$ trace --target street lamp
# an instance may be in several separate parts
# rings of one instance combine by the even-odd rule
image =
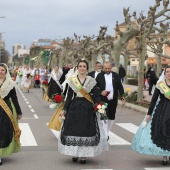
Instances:
[[[2,34],[5,32],[1,32],[0,34],[0,62],[1,64],[1,60],[2,54],[1,56],[2,52],[1,51],[2,50],[1,46],[2,48],[1,43],[2,45]],[[5,18],[5,16],[0,16],[0,18]]]
[[[3,47],[2,42],[2,34],[6,32],[0,32],[0,62],[1,64],[2,54]]]

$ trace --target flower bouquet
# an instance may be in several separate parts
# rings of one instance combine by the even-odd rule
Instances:
[[[22,73],[19,71],[18,70],[18,74],[21,78],[22,77]]]
[[[104,121],[106,124],[107,117],[105,109],[107,108],[107,103],[99,103],[95,105],[94,106],[94,111],[99,114],[100,114],[101,117]]]
[[[55,109],[59,107],[58,106],[62,103],[63,99],[63,96],[59,94],[55,94],[53,95],[52,96],[52,102],[53,100],[54,104],[52,104],[49,106],[51,109]]]
[[[48,87],[48,81],[46,80],[45,79],[42,83],[42,85],[46,87],[47,85]]]

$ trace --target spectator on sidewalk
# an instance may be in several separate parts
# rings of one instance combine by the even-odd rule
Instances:
[[[118,69],[115,64],[116,63],[112,63],[112,70],[110,71],[114,71],[112,72],[118,73]]]
[[[119,71],[119,76],[121,80],[122,84],[124,81],[124,77],[126,76],[126,72],[123,66],[121,65],[123,64],[120,64]]]
[[[146,74],[146,78],[148,79],[149,85],[149,95],[152,95],[151,91],[152,92],[153,85],[156,85],[158,78],[156,75],[156,74],[153,68],[151,67],[150,66]]]

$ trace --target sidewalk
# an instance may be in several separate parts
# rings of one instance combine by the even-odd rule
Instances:
[[[144,108],[144,107],[129,103],[127,103],[126,102],[125,107],[133,110],[138,111],[141,113],[146,114],[148,112],[148,108]],[[125,84],[123,84],[124,90],[126,90],[126,88],[130,88],[132,92],[137,91],[138,90],[138,86],[131,85]],[[143,92],[145,98],[144,99],[148,101],[151,101],[152,96],[150,94],[149,96],[149,91],[145,90]],[[119,100],[118,103],[120,105],[123,103]]]
[[[131,85],[125,84],[123,84],[124,89],[126,92],[126,88],[130,88],[132,92],[137,91],[138,91],[138,86]],[[144,90],[143,92],[144,96],[144,100],[146,100],[150,102],[152,97],[152,95],[149,95],[149,91],[148,90]],[[152,93],[153,95],[153,92]]]

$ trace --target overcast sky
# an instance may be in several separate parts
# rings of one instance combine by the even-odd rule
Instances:
[[[78,35],[98,35],[99,30],[100,26],[108,26],[107,34],[114,36],[113,30],[118,19],[119,23],[124,22],[123,11],[123,7],[130,7],[131,14],[135,9],[138,15],[142,11],[147,12],[150,6],[154,4],[155,0],[0,0],[0,17],[5,15],[5,18],[0,18],[0,32],[4,32],[3,36],[3,40],[5,40],[7,49],[12,54],[12,45],[15,43],[21,43],[26,45],[27,50],[33,41],[34,40],[42,38],[53,39],[58,39],[60,35],[62,37],[60,38],[73,37],[74,32]]]

